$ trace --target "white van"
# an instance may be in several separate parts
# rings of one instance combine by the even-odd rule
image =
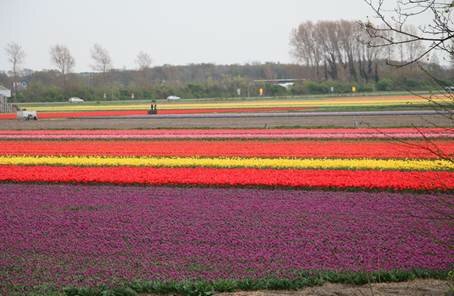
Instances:
[[[76,97],[71,97],[73,98],[68,99],[68,102],[71,103],[80,103],[84,102],[84,100],[80,98]]]

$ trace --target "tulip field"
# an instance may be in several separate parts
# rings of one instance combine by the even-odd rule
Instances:
[[[390,110],[402,108],[407,109],[430,109],[432,102],[442,105],[449,104],[449,100],[442,96],[432,96],[429,100],[417,95],[412,96],[392,95],[376,96],[327,97],[302,98],[258,99],[232,99],[216,100],[210,99],[198,101],[183,100],[175,102],[158,101],[158,114],[164,115],[185,114],[230,113],[277,112],[326,111],[367,109]],[[80,104],[60,103],[19,104],[21,108],[38,111],[39,119],[85,118],[90,117],[113,117],[147,115],[147,111],[150,107],[150,101],[131,101],[118,102],[85,102]],[[10,113],[0,114],[0,119],[16,119],[16,114]]]
[[[110,295],[106,289],[121,289],[136,293],[175,293],[196,295],[200,292],[267,289],[291,289],[331,282],[362,284],[372,281],[402,281],[417,278],[445,278],[454,265],[452,246],[454,234],[450,218],[454,215],[452,195],[454,191],[454,133],[451,129],[429,128],[413,129],[409,128],[375,129],[296,129],[74,130],[0,131],[0,295],[20,295],[38,291],[65,295]]]

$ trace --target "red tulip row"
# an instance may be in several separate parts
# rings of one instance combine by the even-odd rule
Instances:
[[[305,188],[305,187],[328,188],[355,188],[405,190],[440,190],[445,191],[454,189],[454,172],[413,172],[391,171],[360,171],[338,170],[298,170],[288,169],[284,170],[264,169],[224,169],[202,168],[143,168],[121,167],[71,167],[29,166],[0,166],[0,181],[17,182],[82,183],[138,184],[157,185],[191,185],[214,186],[252,186]]]
[[[30,141],[19,140],[15,141],[0,141],[1,155],[61,155],[84,156],[88,155],[119,156],[169,156],[192,157],[198,156],[213,157],[286,157],[317,158],[417,158],[430,159],[437,158],[436,154],[430,151],[427,143],[423,141],[409,141],[405,143],[400,143],[385,141],[311,141],[307,140],[289,141],[256,141],[252,140],[238,141],[206,141],[202,140],[168,141],[153,140],[149,141],[102,141],[98,140],[88,141]],[[433,141],[443,155],[454,155],[454,141]]]

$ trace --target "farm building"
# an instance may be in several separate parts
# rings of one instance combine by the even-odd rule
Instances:
[[[11,97],[11,91],[8,89],[0,85],[0,113],[9,113],[13,111],[12,109],[12,105],[8,103],[7,99],[10,97]]]

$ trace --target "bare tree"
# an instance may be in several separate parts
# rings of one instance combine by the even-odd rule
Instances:
[[[374,13],[374,17],[378,20],[378,26],[370,20],[361,24],[371,38],[371,40],[382,40],[378,43],[370,43],[369,46],[374,47],[399,46],[403,44],[420,44],[421,50],[412,55],[409,59],[398,64],[397,66],[405,66],[419,61],[435,50],[440,50],[450,55],[454,55],[454,46],[452,41],[454,38],[454,0],[397,0],[397,4],[395,0],[364,0],[372,9]],[[421,25],[416,28],[408,25],[416,18],[424,15],[424,16],[430,16],[431,22],[424,25]],[[387,7],[388,3],[391,3],[392,7]]]
[[[454,70],[454,53],[453,51],[450,55],[449,60],[450,58],[450,65],[452,70]],[[452,43],[451,45],[454,49],[454,38],[451,43]],[[454,75],[453,76],[454,78]]]
[[[364,0],[371,8],[379,22],[378,26],[369,21],[362,23],[363,30],[369,35],[370,40],[367,44],[370,48],[385,47],[399,47],[400,51],[400,63],[395,63],[388,61],[389,64],[399,67],[414,65],[419,67],[430,79],[436,85],[442,89],[446,86],[443,81],[428,71],[419,61],[426,57],[430,62],[430,54],[440,50],[446,59],[454,57],[454,0],[401,0],[390,4],[394,6],[391,10],[385,5],[391,2],[384,0]],[[433,108],[439,111],[454,123],[454,94],[449,87],[442,96],[435,97],[431,94],[428,96],[419,96],[431,103]],[[432,17],[431,21],[427,24],[416,27],[408,24],[410,21],[423,15]],[[408,57],[404,57],[406,51]]]
[[[71,72],[75,64],[75,61],[67,47],[62,45],[56,45],[52,47],[51,46],[50,53],[52,62],[55,64],[61,73],[63,78],[63,89],[66,90],[66,78],[67,74]]]
[[[137,55],[136,62],[139,68],[139,70],[144,70],[149,69],[152,63],[152,60],[149,54],[145,52],[142,51]]]
[[[292,47],[292,54],[296,59],[299,62],[307,66],[315,68],[315,79],[318,80],[320,79],[320,68],[323,61],[322,60],[320,45],[315,39],[315,26],[316,26],[313,22],[309,21],[299,25],[298,28],[294,29],[291,34],[290,44]]]
[[[378,62],[386,57],[386,55],[392,59],[393,52],[391,51],[386,52],[383,47],[375,46],[370,46],[370,44],[376,44],[374,42],[380,42],[379,40],[371,41],[367,33],[360,31],[358,37],[358,45],[357,49],[359,74],[364,80],[364,81],[368,82],[373,78],[376,82],[379,80],[378,69]]]
[[[385,52],[381,48],[375,47],[365,46],[361,39],[365,39],[369,41],[370,37],[362,31],[359,22],[341,20],[339,21],[320,21],[315,23],[309,22],[302,23],[298,28],[293,30],[291,36],[290,43],[292,47],[292,53],[297,60],[307,66],[315,69],[317,79],[320,77],[319,70],[323,64],[325,75],[325,79],[343,79],[357,82],[360,78],[367,82],[374,78],[378,81],[378,64],[383,57],[381,53]]]
[[[98,44],[95,44],[91,50],[91,56],[94,62],[95,63],[91,66],[93,70],[98,71],[104,74],[111,70],[112,66],[112,61],[109,52]]]
[[[407,36],[403,35],[394,33],[395,36],[394,39],[397,43],[398,41],[397,47],[397,51],[398,55],[397,60],[399,60],[400,65],[404,64],[411,61],[415,61],[422,53],[424,49],[424,42],[420,40],[416,40],[412,42],[405,42],[411,39]],[[406,32],[410,32],[412,34],[418,34],[417,27],[411,24],[407,24],[402,27]],[[388,46],[386,47],[392,48],[392,46]],[[377,37],[375,40],[378,41]]]
[[[360,33],[360,28],[356,22],[342,20],[338,22],[338,37],[340,46],[339,51],[339,55],[344,56],[341,60],[345,62],[343,66],[348,74],[349,80],[354,81],[358,81],[357,72],[355,66],[355,54],[358,50],[359,45],[356,37]]]
[[[17,94],[17,83],[18,72],[20,71],[20,67],[23,62],[25,58],[25,52],[21,46],[19,44],[12,42],[13,43],[9,43],[6,47],[5,50],[7,54],[9,62],[11,63],[13,76],[12,86],[12,90],[14,99],[16,98]]]
[[[325,76],[330,78],[337,81],[339,74],[338,65],[343,63],[341,59],[341,55],[339,53],[339,43],[337,25],[335,22],[327,21],[321,21],[316,28],[315,34],[316,38],[320,43],[322,52],[324,56],[325,69]]]
[[[138,76],[138,78],[137,76],[139,82],[143,88],[148,88],[150,85],[151,76],[150,69],[152,62],[152,60],[149,54],[143,51],[142,51],[138,53],[136,60],[136,64],[137,64],[139,69]]]

